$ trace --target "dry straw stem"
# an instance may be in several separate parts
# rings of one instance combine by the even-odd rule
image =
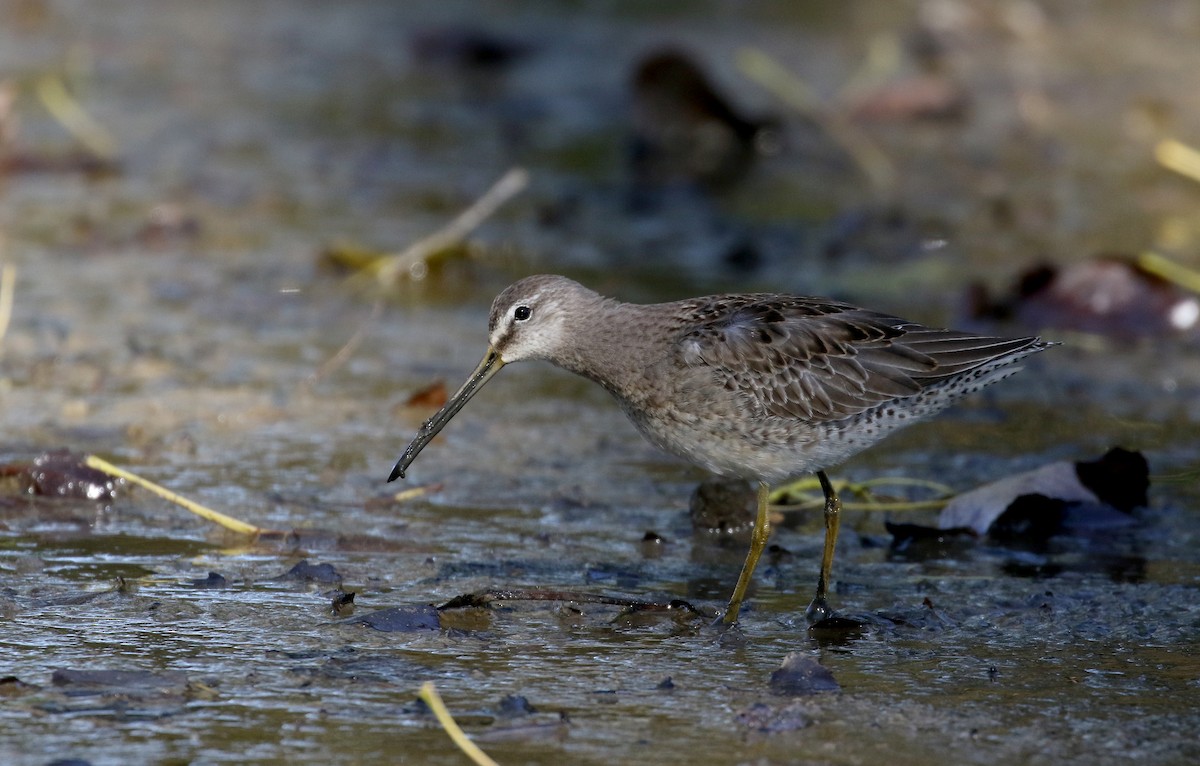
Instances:
[[[397,503],[404,502],[422,497],[439,490],[444,487],[441,483],[413,487],[398,491],[392,497],[392,501]]]
[[[428,272],[429,264],[441,254],[448,253],[497,210],[501,205],[524,189],[529,182],[529,174],[525,169],[517,167],[511,169],[477,200],[442,229],[416,242],[400,253],[364,258],[359,268],[374,272],[380,284],[386,287],[392,286],[402,278],[421,279]],[[309,388],[327,377],[346,363],[353,355],[365,339],[367,330],[382,312],[382,300],[377,300],[373,305],[370,314],[340,349],[304,381]]]
[[[88,455],[84,461],[87,466],[114,477],[119,478],[142,487],[179,506],[205,519],[236,533],[255,536],[271,531],[244,522],[201,505],[150,481],[111,464],[93,455]]]
[[[1200,183],[1200,151],[1175,139],[1166,139],[1157,143],[1154,149],[1155,158],[1162,166]]]
[[[1161,278],[1192,292],[1200,293],[1200,272],[1177,263],[1156,252],[1148,251],[1138,255],[1137,262],[1142,269]]]
[[[440,724],[457,747],[465,753],[477,766],[498,766],[498,764],[473,742],[466,735],[449,712],[436,690],[432,682],[426,682],[420,687],[419,696],[430,708]]]
[[[96,156],[109,161],[115,157],[117,149],[116,141],[110,133],[86,111],[69,92],[59,76],[46,74],[37,81],[37,94],[46,108],[74,137]]]
[[[376,274],[380,283],[387,287],[406,277],[417,279],[423,278],[428,269],[430,259],[458,245],[502,205],[527,187],[530,175],[524,168],[516,167],[509,170],[478,199],[442,229],[414,243],[400,253],[385,256],[379,260]]]
[[[806,83],[764,52],[755,48],[741,50],[737,57],[737,65],[744,75],[756,82],[797,113],[813,121],[850,156],[876,192],[885,197],[891,195],[896,188],[897,172],[891,160],[868,136],[839,111],[823,108],[815,91]]]
[[[4,264],[0,269],[0,343],[5,338],[11,318],[14,302],[16,275],[16,267],[11,264]]]

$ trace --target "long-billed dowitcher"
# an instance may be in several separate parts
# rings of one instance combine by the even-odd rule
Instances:
[[[655,445],[719,475],[757,480],[757,513],[748,554],[723,619],[735,623],[751,577],[769,535],[768,484],[815,471],[824,493],[825,541],[816,594],[806,613],[811,622],[830,615],[827,598],[841,504],[824,470],[870,446],[894,430],[933,415],[961,397],[1019,371],[1018,361],[1051,345],[1036,337],[1002,338],[928,327],[900,318],[829,299],[765,293],[719,295],[651,305],[637,305],[606,298],[563,276],[543,275],[522,279],[501,292],[490,309],[488,350],[470,378],[420,430],[391,471],[388,481],[401,477],[417,455],[482,386],[508,362],[539,359],[594,380],[612,394],[641,433]]]

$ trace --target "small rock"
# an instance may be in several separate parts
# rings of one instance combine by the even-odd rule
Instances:
[[[837,691],[840,687],[830,671],[808,656],[797,652],[792,652],[785,657],[781,667],[772,673],[769,682],[772,690],[780,695],[799,696],[828,691]]]

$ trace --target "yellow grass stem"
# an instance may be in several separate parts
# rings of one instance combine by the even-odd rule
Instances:
[[[1185,176],[1200,183],[1200,151],[1175,139],[1165,139],[1157,143],[1154,149],[1154,155],[1159,164],[1175,172]]]
[[[102,125],[91,116],[69,92],[61,78],[55,75],[48,74],[38,79],[36,88],[39,98],[50,113],[81,143],[96,156],[102,159],[111,160],[116,156],[117,147],[115,139]]]
[[[838,111],[824,108],[814,89],[759,48],[747,48],[737,54],[737,65],[742,73],[770,92],[788,107],[817,123],[824,132],[848,154],[877,193],[888,196],[896,189],[897,172],[890,158],[864,132]]]
[[[441,488],[442,484],[432,484],[408,488],[395,493],[391,499],[395,502],[404,502],[425,496]]]
[[[838,494],[847,493],[866,499],[859,501],[842,500],[842,510],[901,512],[941,509],[955,493],[953,488],[940,483],[922,479],[906,477],[882,477],[855,483],[846,481],[832,482]],[[775,489],[771,494],[771,504],[777,510],[787,511],[821,507],[824,502],[823,494],[819,490],[819,483],[815,477],[799,480]],[[925,488],[938,496],[929,500],[907,501],[882,501],[874,498],[873,488],[881,486],[903,486]],[[785,505],[777,502],[787,495],[811,493],[811,498],[796,504]]]
[[[1137,262],[1142,269],[1192,292],[1200,293],[1200,272],[1189,268],[1169,259],[1162,255],[1152,251],[1147,251],[1138,255]]]
[[[86,465],[111,476],[122,479],[146,489],[170,502],[174,503],[203,518],[239,534],[258,535],[266,530],[231,517],[201,505],[150,481],[111,464],[93,455],[85,457]]]
[[[4,264],[0,271],[0,342],[3,341],[10,323],[14,302],[16,275],[16,267],[11,264]]]
[[[426,682],[420,687],[419,696],[430,708],[440,724],[457,747],[461,750],[478,766],[498,766],[498,764],[473,742],[468,737],[458,725],[446,707],[432,682]]]

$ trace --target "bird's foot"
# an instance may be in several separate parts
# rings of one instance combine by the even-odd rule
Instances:
[[[834,616],[834,611],[828,604],[827,599],[822,595],[817,595],[809,605],[805,612],[805,618],[810,626]]]

